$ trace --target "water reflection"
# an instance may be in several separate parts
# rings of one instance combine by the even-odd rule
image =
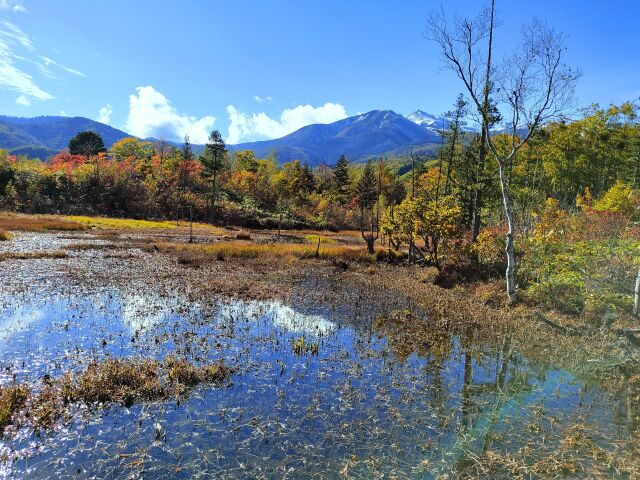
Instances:
[[[607,395],[583,385],[566,372],[540,368],[516,353],[508,336],[495,344],[481,342],[473,332],[452,332],[406,310],[378,317],[369,328],[355,328],[344,318],[324,316],[278,302],[215,302],[192,305],[185,297],[111,291],[70,298],[58,298],[10,308],[0,314],[0,326],[13,325],[0,340],[3,370],[37,382],[43,374],[57,375],[107,355],[163,358],[169,354],[184,356],[195,362],[223,358],[236,370],[229,388],[204,387],[179,402],[163,402],[91,411],[79,409],[70,423],[57,431],[40,437],[27,433],[0,441],[0,453],[6,457],[1,476],[20,478],[280,478],[291,477],[432,478],[464,469],[469,457],[497,447],[515,452],[537,438],[532,428],[540,422],[542,410],[558,430],[579,418],[606,431],[616,429]],[[295,354],[291,343],[302,336],[318,343],[318,356]],[[166,439],[158,442],[155,425],[166,431]]]
[[[267,302],[251,301],[253,302],[238,302],[228,303],[222,306],[219,310],[219,316],[223,318],[232,318],[242,316],[246,316],[256,318],[268,318],[274,327],[293,333],[300,333],[318,336],[327,335],[333,332],[336,328],[336,324],[319,315],[307,314],[302,313],[287,305],[279,301]]]

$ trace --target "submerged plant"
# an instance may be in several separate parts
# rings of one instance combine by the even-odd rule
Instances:
[[[302,355],[308,353],[314,356],[317,356],[319,351],[319,344],[316,342],[308,342],[303,335],[291,341],[291,348],[293,352],[297,355]]]

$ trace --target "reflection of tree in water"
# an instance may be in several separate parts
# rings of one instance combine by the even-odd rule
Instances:
[[[429,359],[438,364],[450,357],[452,349],[452,343],[451,332],[435,327],[431,324],[427,323],[424,319],[415,317],[409,310],[398,310],[386,317],[377,317],[374,323],[374,331],[379,335],[386,338],[390,348],[398,360],[404,362],[414,353],[421,357]]]
[[[518,356],[512,354],[512,339],[508,334],[496,339],[497,345],[489,347],[485,338],[482,344],[472,328],[462,332],[454,332],[445,324],[441,328],[406,311],[397,311],[387,317],[378,317],[374,323],[374,329],[378,335],[385,337],[390,349],[399,361],[405,362],[414,354],[426,361],[424,369],[427,376],[433,412],[437,416],[438,446],[445,448],[447,457],[456,459],[459,469],[464,470],[468,460],[468,453],[480,455],[490,449],[496,441],[501,442],[501,433],[513,429],[514,414],[522,405],[526,404],[534,389],[532,378],[535,373],[526,362],[519,361]]]

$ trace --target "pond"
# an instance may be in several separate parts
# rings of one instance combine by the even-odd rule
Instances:
[[[509,452],[535,445],[538,450],[552,452],[558,444],[541,433],[550,430],[562,432],[581,424],[597,434],[602,446],[626,436],[633,427],[623,402],[562,370],[540,367],[511,348],[509,338],[480,340],[473,332],[442,331],[416,311],[393,310],[371,306],[356,315],[348,308],[220,299],[199,303],[182,296],[122,291],[113,289],[70,295],[39,295],[5,300],[0,315],[0,383],[6,385],[15,380],[38,383],[45,374],[56,378],[65,372],[82,370],[91,361],[112,357],[163,359],[172,354],[197,363],[222,359],[233,369],[230,381],[221,385],[201,385],[185,398],[126,406],[77,407],[71,420],[39,435],[25,428],[0,440],[2,478],[271,478],[435,478],[463,470],[479,453],[494,449]],[[593,458],[585,454],[579,462],[593,462]]]

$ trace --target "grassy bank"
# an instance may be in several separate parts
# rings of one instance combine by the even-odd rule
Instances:
[[[322,243],[318,245],[290,243],[274,243],[262,244],[239,241],[223,241],[204,245],[165,242],[154,244],[160,251],[177,254],[181,263],[197,263],[198,260],[213,259],[221,261],[234,258],[260,260],[265,261],[295,259],[306,259],[317,258],[323,260],[363,263],[370,263],[389,258],[389,250],[382,248],[377,248],[374,254],[369,254],[364,247],[359,247]],[[392,259],[397,258],[392,251]]]

